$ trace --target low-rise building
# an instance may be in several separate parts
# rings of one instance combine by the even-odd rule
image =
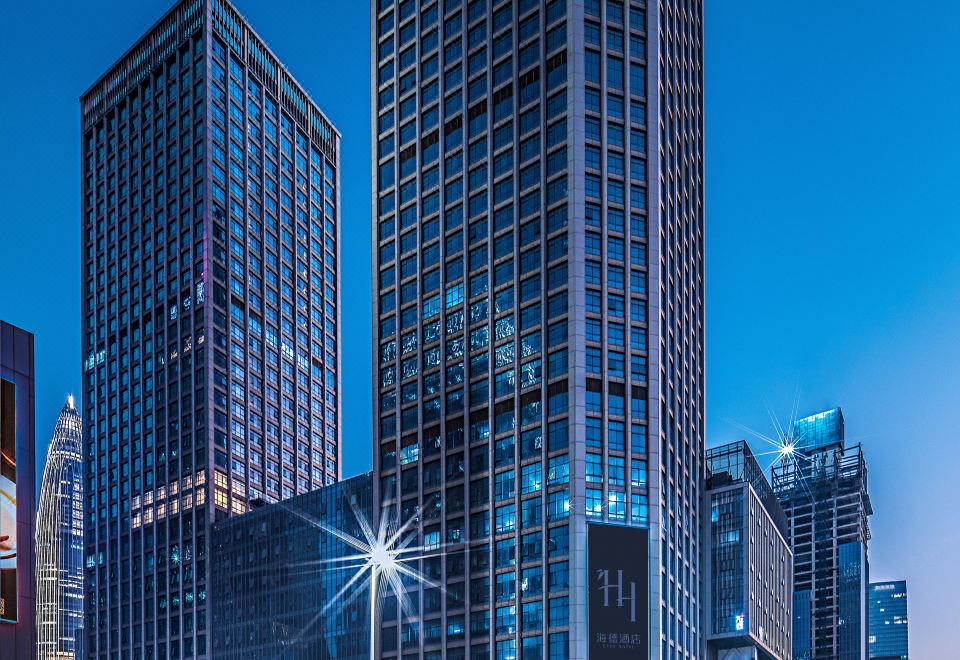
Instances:
[[[787,525],[784,514],[758,463],[746,442],[741,441],[707,450],[707,481],[706,496],[710,512],[704,536],[707,544],[706,581],[708,610],[707,623],[708,657],[712,660],[789,660],[792,647],[793,559],[786,533]]]
[[[369,587],[363,580],[351,581],[364,563],[356,558],[358,551],[334,532],[339,532],[364,540],[364,521],[372,520],[372,478],[369,472],[275,504],[261,506],[245,514],[225,519],[214,524],[212,544],[212,573],[213,657],[219,660],[245,660],[249,658],[287,660],[364,660],[369,657]]]

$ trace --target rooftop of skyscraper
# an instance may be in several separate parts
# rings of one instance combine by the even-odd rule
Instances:
[[[271,85],[273,93],[281,100],[290,102],[288,111],[298,114],[300,119],[309,118],[309,124],[317,134],[316,139],[329,143],[329,147],[336,149],[340,139],[340,133],[311,97],[233,5],[227,0],[179,0],[164,15],[81,95],[83,126],[87,127],[113,105],[116,99],[122,98],[133,86],[140,83],[157,65],[173,55],[186,36],[202,28],[204,11],[211,12],[215,30],[226,38],[235,52],[246,53],[247,65],[255,68],[260,78]]]
[[[843,414],[841,408],[837,407],[793,421],[793,438],[797,448],[807,453],[835,448],[843,448],[845,443]]]
[[[749,484],[754,490],[782,534],[787,535],[786,517],[760,465],[746,441],[742,440],[707,449],[706,455],[707,487],[711,489],[721,488],[730,485],[741,483]]]

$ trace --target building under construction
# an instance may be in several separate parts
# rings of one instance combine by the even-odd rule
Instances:
[[[794,558],[793,660],[861,660],[867,658],[869,566],[867,552],[870,537],[868,518],[873,513],[867,487],[867,468],[860,445],[846,446],[842,410],[836,408],[793,422],[793,451],[772,467],[772,486],[788,520],[788,535]]]

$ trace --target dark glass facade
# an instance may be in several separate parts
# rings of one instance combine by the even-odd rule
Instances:
[[[375,408],[374,489],[384,515],[416,520],[421,543],[443,555],[421,561],[420,568],[444,587],[409,587],[417,611],[403,613],[388,604],[378,637],[379,654],[388,658],[551,658],[586,657],[586,532],[588,520],[650,527],[650,655],[659,658],[703,657],[700,510],[703,457],[703,269],[702,8],[699,2],[642,3],[619,0],[372,0],[374,319]]]
[[[5,660],[31,660],[36,657],[37,638],[35,620],[35,428],[34,335],[8,323],[0,321],[0,461],[0,656]]]
[[[856,660],[866,657],[868,653],[868,614],[866,597],[869,580],[866,543],[859,541],[850,541],[837,546],[838,561],[837,636],[839,651],[839,660]]]
[[[869,581],[868,544],[870,537],[868,518],[873,512],[867,488],[867,468],[860,445],[846,446],[842,411],[838,408],[799,420],[794,425],[794,437],[797,444],[796,455],[775,463],[772,472],[772,485],[788,519],[789,539],[794,555],[794,587],[802,604],[809,607],[809,622],[794,622],[794,660],[861,660],[867,656],[867,589]],[[810,440],[809,447],[805,446],[805,438]]]
[[[245,512],[252,500],[279,501],[333,482],[340,476],[339,345],[339,135],[293,78],[230,4],[222,0],[185,0],[177,4],[82,96],[82,293],[85,502],[86,658],[183,658],[207,656],[210,648],[208,604],[210,524],[215,520]]]
[[[793,660],[810,660],[812,656],[812,614],[811,589],[795,590],[793,596]]]
[[[242,660],[253,658],[284,660],[367,660],[369,656],[369,585],[361,580],[349,585],[362,561],[344,561],[358,551],[322,528],[321,524],[364,540],[362,524],[372,520],[372,475],[368,473],[216,523],[213,528],[213,580],[212,585],[213,657],[219,660]]]
[[[706,593],[708,600],[708,657],[712,659],[730,657],[756,657],[766,660],[788,660],[792,652],[793,557],[786,539],[787,526],[785,517],[758,463],[745,441],[708,449],[706,456],[707,494],[710,506],[710,516],[705,535],[708,543]]]
[[[909,660],[909,647],[907,593],[906,581],[872,582],[869,587],[869,657],[873,660]]]
[[[746,596],[744,568],[746,562],[744,540],[746,534],[744,509],[745,503],[740,489],[725,493],[711,493],[711,558],[712,566],[710,588],[711,597],[710,610],[712,633],[719,634],[746,631]]]

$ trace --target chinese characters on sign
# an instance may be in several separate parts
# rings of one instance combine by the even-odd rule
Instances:
[[[589,609],[589,657],[593,660],[649,660],[648,534],[648,529],[591,523],[588,527]]]

